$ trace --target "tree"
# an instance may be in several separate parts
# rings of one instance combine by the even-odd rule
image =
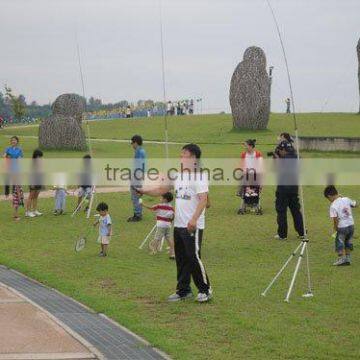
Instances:
[[[137,101],[137,107],[141,109],[144,108],[145,102],[145,100],[141,100],[141,99]]]
[[[8,103],[6,99],[6,98],[2,92],[0,92],[0,115],[3,119],[7,119],[11,117],[12,115],[11,107]]]
[[[5,98],[7,103],[10,104],[12,112],[13,112],[14,116],[16,119],[20,119],[24,117],[25,116],[27,112],[27,107],[25,97],[22,95],[17,96],[13,94],[11,87],[5,86]]]
[[[146,109],[152,109],[154,106],[154,101],[150,99],[146,100],[144,104]]]
[[[158,109],[161,110],[165,110],[166,108],[166,104],[164,102],[160,101],[156,102],[155,102],[154,106]]]
[[[127,100],[122,100],[120,101],[113,105],[115,105],[115,107],[120,108],[126,108],[129,104]]]
[[[101,109],[102,105],[102,101],[101,99],[97,99],[93,97],[90,97],[88,103],[87,111],[96,111]]]

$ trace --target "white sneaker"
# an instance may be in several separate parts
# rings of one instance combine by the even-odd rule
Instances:
[[[40,216],[44,214],[42,213],[37,210],[32,213],[35,214],[35,216]]]
[[[287,240],[286,236],[285,238],[281,238],[277,233],[274,237],[274,239],[281,240],[281,241],[286,240]]]
[[[211,296],[209,292],[209,295],[205,293],[198,293],[196,300],[197,302],[201,303],[208,302],[211,298],[212,294]]]
[[[193,296],[192,292],[190,292],[183,296],[178,295],[180,294],[175,293],[169,296],[168,299],[169,302],[175,302],[192,298]]]
[[[25,217],[33,218],[37,216],[32,212],[29,211],[25,213]]]
[[[350,265],[350,264],[347,260],[346,258],[342,257],[338,258],[333,264],[333,266],[341,266]]]
[[[213,295],[213,290],[211,286],[208,291],[209,300],[210,299],[211,299]]]

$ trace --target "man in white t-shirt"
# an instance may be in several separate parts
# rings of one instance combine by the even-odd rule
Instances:
[[[353,249],[352,241],[354,232],[354,221],[352,213],[352,208],[356,207],[356,201],[346,197],[341,197],[334,186],[327,186],[324,191],[324,196],[331,202],[330,209],[330,218],[333,219],[335,233],[335,249],[338,255],[338,260],[332,265],[339,266],[350,265],[351,263],[350,253]]]
[[[201,151],[198,145],[194,144],[188,144],[183,147],[181,153],[181,171],[171,174],[172,184],[147,189],[145,188],[137,190],[141,193],[156,196],[161,195],[173,188],[175,192],[175,209],[174,232],[175,254],[177,269],[177,285],[176,292],[168,297],[168,301],[178,301],[194,297],[190,285],[192,277],[199,292],[197,298],[197,302],[206,302],[210,300],[212,296],[212,292],[207,274],[204,266],[200,257],[200,253],[202,237],[205,226],[205,212],[208,202],[208,183],[207,174],[200,172],[199,164],[201,156]]]

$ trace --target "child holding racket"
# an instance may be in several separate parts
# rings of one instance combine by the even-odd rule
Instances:
[[[174,243],[171,237],[171,225],[174,218],[174,209],[171,205],[173,198],[172,193],[168,192],[163,194],[161,198],[161,203],[153,206],[148,206],[143,203],[143,207],[152,211],[156,212],[156,232],[153,240],[149,243],[149,247],[152,254],[155,254],[160,251],[163,237],[168,242],[169,248],[169,258],[173,260],[175,259],[174,247]]]
[[[107,256],[107,252],[108,246],[109,245],[112,233],[112,222],[111,217],[109,213],[109,209],[107,204],[103,202],[102,202],[100,203],[99,203],[96,209],[99,214],[100,215],[98,219],[94,224],[94,226],[99,226],[99,236],[98,240],[101,244],[101,251],[99,254],[100,257],[105,257]]]

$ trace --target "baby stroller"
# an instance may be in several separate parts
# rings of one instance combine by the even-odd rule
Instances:
[[[257,215],[262,215],[263,213],[260,203],[260,186],[242,186],[238,194],[242,199],[242,202],[238,212],[239,215],[243,215],[249,212],[253,212]]]

